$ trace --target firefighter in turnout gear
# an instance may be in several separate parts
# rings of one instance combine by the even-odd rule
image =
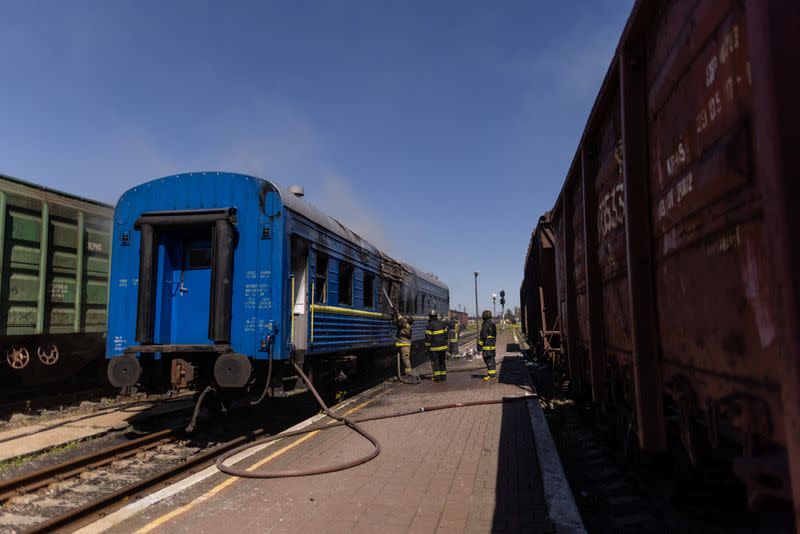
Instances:
[[[412,332],[412,324],[413,320],[410,316],[406,317],[395,311],[392,315],[392,321],[396,328],[395,337],[395,345],[403,364],[403,375],[410,375],[412,372],[410,357],[410,352]]]
[[[458,347],[459,335],[459,324],[454,318],[450,318],[447,322],[449,349],[448,351],[451,357],[456,357],[459,353]]]
[[[486,309],[482,314],[483,321],[477,343],[479,348],[482,352],[484,361],[487,367],[487,376],[482,380],[487,381],[496,380],[496,327],[492,320],[492,313]]]
[[[433,376],[432,380],[437,382],[446,380],[446,363],[445,358],[448,347],[447,328],[444,323],[437,315],[436,311],[432,310],[429,315],[429,319],[427,325],[425,335],[425,341],[431,362],[433,372]]]

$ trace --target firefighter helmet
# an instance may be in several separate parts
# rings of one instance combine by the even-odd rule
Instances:
[[[482,319],[486,320],[491,318],[492,316],[491,312],[488,310],[484,310],[482,313]]]
[[[434,309],[430,311],[429,316],[430,318],[434,318],[437,317],[437,313],[435,309]]]

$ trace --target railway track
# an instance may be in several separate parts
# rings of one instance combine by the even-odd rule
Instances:
[[[219,455],[265,433],[263,429],[247,432],[225,441],[199,436],[188,437],[176,427],[152,433],[132,441],[90,453],[7,481],[0,484],[0,532],[48,532],[70,526],[90,514],[103,512],[124,500],[195,469],[209,464]]]

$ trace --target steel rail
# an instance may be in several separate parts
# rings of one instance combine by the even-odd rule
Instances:
[[[92,513],[96,513],[113,506],[123,499],[130,497],[155,485],[168,480],[199,465],[212,462],[216,457],[244,443],[265,433],[264,429],[259,429],[189,457],[184,461],[164,470],[126,486],[112,493],[103,496],[22,531],[28,533],[50,532],[74,523]]]
[[[76,476],[82,472],[109,464],[120,459],[154,447],[171,440],[175,434],[175,428],[170,428],[147,435],[137,439],[72,459],[63,462],[52,466],[16,477],[0,483],[0,504],[4,503],[13,497],[36,490],[46,486],[55,481],[59,481]]]

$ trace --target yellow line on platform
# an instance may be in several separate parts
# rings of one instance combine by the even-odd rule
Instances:
[[[230,477],[225,480],[202,495],[192,501],[169,512],[164,515],[157,518],[136,531],[136,534],[143,534],[147,533],[200,504],[207,501],[214,496],[240,479],[236,477]],[[319,433],[320,429],[308,433],[291,443],[274,452],[246,469],[251,472],[276,458]],[[364,407],[373,402],[377,398],[373,398],[365,401],[345,412],[344,415],[348,415]]]

